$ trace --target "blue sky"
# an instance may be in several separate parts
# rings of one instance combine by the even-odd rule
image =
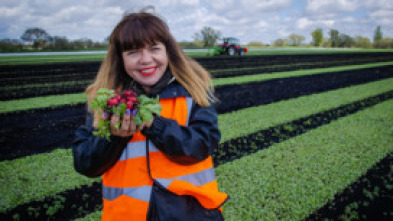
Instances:
[[[270,43],[279,38],[287,38],[291,33],[302,35],[306,38],[305,44],[311,41],[311,31],[317,28],[322,28],[327,39],[328,31],[333,28],[351,36],[364,36],[372,39],[377,25],[381,26],[384,37],[393,38],[393,0],[222,0],[218,1],[200,0],[163,0],[159,1],[147,0],[127,0],[123,1],[113,0],[69,0],[65,1],[53,0],[0,0],[0,38],[19,38],[28,27],[41,27],[53,36],[64,36],[71,40],[83,38],[88,38],[98,41],[103,41],[110,33],[126,11],[136,11],[146,5],[155,5],[156,12],[166,20],[175,38],[179,41],[192,41],[195,33],[205,26],[209,26],[222,32],[222,36],[231,36],[239,38],[243,44],[252,41],[259,41],[265,43]]]

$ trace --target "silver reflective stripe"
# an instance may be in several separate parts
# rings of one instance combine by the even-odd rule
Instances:
[[[139,141],[130,143],[128,143],[126,148],[124,149],[119,161],[140,157],[142,157],[146,156],[146,142],[144,139],[143,141]],[[149,152],[155,152],[159,151],[151,141],[149,141]]]
[[[156,179],[160,184],[167,188],[173,180],[182,180],[190,183],[196,186],[200,186],[206,184],[215,180],[215,177],[214,168],[210,168],[196,173],[186,175],[168,179],[164,179],[160,178]]]
[[[130,188],[121,188],[107,187],[103,186],[102,190],[103,196],[103,198],[107,200],[112,201],[121,196],[121,195],[125,195],[136,199],[144,201],[149,202],[152,188],[151,186],[145,186],[147,185],[143,186]]]
[[[193,99],[190,97],[186,97],[187,109],[188,110],[187,119],[185,126],[188,126],[190,116],[192,108],[193,103]]]

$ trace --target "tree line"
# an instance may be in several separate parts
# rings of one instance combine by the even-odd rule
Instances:
[[[101,42],[95,42],[88,38],[70,41],[66,37],[56,36],[52,36],[43,29],[39,28],[29,28],[21,35],[20,40],[16,39],[4,39],[0,40],[0,51],[20,51],[28,49],[41,50],[65,50],[88,49],[93,49],[97,48],[102,49],[106,49],[108,42],[108,38]],[[384,38],[380,25],[376,27],[374,34],[373,42],[368,37],[358,36],[353,37],[344,33],[340,33],[337,29],[330,29],[326,38],[321,28],[317,28],[311,32],[312,40],[309,45],[316,47],[349,48],[353,47],[360,48],[393,48],[393,38]],[[221,32],[211,27],[205,26],[200,31],[195,33],[193,37],[194,41],[192,42],[179,42],[180,46],[185,48],[213,47],[222,36]],[[299,46],[304,45],[305,37],[294,33],[285,38],[280,38],[273,41],[272,45],[277,47],[290,46]],[[249,46],[262,46],[269,45],[258,41],[253,41],[248,43]]]
[[[309,45],[316,47],[350,48],[354,47],[357,48],[393,48],[393,38],[383,38],[383,34],[379,25],[375,31],[374,35],[373,42],[368,38],[363,36],[357,36],[353,37],[348,35],[344,33],[340,33],[337,29],[330,29],[326,39],[321,28],[317,28],[311,32],[312,40]],[[221,32],[210,27],[204,27],[200,32],[196,32],[193,37],[194,39],[194,43],[188,43],[184,42],[183,45],[189,45],[202,46],[206,47],[213,46],[221,37]],[[299,46],[304,45],[305,37],[301,35],[293,33],[286,38],[280,38],[273,41],[272,45],[277,47],[290,46]],[[258,41],[252,41],[247,44],[250,46],[263,46],[268,45]]]
[[[52,36],[47,32],[44,29],[35,27],[26,29],[19,39],[4,39],[0,40],[0,51],[22,51],[27,49],[42,50],[68,50],[91,49],[102,49],[107,47],[107,39],[102,42],[94,42],[93,40],[86,38],[74,40],[70,40],[65,37],[61,36]]]
[[[329,38],[325,39],[323,34],[323,30],[320,28],[315,29],[311,34],[313,39],[311,43],[313,47],[314,46],[333,47],[346,47],[375,48],[393,48],[393,38],[384,38],[380,25],[379,27],[378,25],[374,32],[373,43],[368,37],[358,36],[352,37],[344,33],[340,33],[337,29],[330,29],[328,33],[328,37]]]
[[[353,37],[344,33],[340,33],[338,29],[329,29],[326,38],[323,31],[321,28],[317,28],[311,32],[312,41],[308,45],[316,47],[346,48],[393,48],[393,38],[383,38],[383,34],[379,25],[375,31],[373,41],[366,37],[362,36],[355,36]],[[272,45],[276,47],[291,46],[295,46],[306,45],[304,36],[296,34],[292,34],[286,38],[280,38],[273,41]],[[263,46],[264,44],[260,42],[254,41],[247,44],[254,46]]]

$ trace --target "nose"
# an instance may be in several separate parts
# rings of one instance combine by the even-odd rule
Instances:
[[[142,64],[147,64],[151,62],[152,60],[152,56],[148,49],[142,49],[141,53],[140,62]]]

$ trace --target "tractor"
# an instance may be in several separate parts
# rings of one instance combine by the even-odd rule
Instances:
[[[220,44],[214,48],[214,55],[226,55],[233,56],[237,54],[237,55],[241,56],[248,51],[247,48],[243,48],[240,46],[239,39],[231,37],[226,37],[228,38],[223,38],[223,43]]]

